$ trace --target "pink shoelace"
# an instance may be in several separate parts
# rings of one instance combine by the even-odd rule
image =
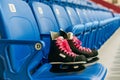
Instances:
[[[78,56],[76,54],[72,52],[71,48],[70,48],[68,43],[67,40],[60,36],[60,38],[59,36],[56,40],[56,44],[59,48],[59,49],[65,53],[70,56],[74,57]]]
[[[76,37],[74,36],[72,40],[73,40],[74,44],[76,47],[77,48],[81,51],[88,52],[89,53],[93,52],[88,48],[86,48],[81,46],[82,42]]]

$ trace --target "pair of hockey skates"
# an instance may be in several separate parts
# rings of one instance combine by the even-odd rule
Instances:
[[[67,33],[61,30],[60,29],[59,33],[55,32],[51,32],[51,39],[52,37],[51,43],[50,52],[48,56],[49,61],[52,65],[51,71],[54,72],[71,72],[80,71],[85,69],[85,64],[87,64],[95,62],[100,58],[97,57],[98,53],[97,50],[92,50],[88,48],[83,47],[81,46],[82,42],[75,36],[74,36],[72,32],[69,32]]]

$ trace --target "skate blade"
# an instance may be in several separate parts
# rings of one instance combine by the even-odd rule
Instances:
[[[67,68],[72,67],[74,69],[80,68],[79,67],[79,65],[68,65],[64,66],[66,65],[62,65],[61,64],[60,69],[69,69]]]
[[[99,58],[97,57],[92,58],[89,62],[88,60],[86,64],[84,64],[85,67],[86,65],[86,67],[94,64],[98,62]]]
[[[72,64],[84,64],[88,62],[85,61],[81,61],[79,62],[50,62],[50,64],[69,64],[67,65]]]
[[[60,67],[62,69],[66,69],[71,68],[76,69],[84,65],[82,64],[61,64]]]
[[[73,72],[80,72],[84,70],[85,68],[86,67],[80,64],[70,65],[71,64],[67,65],[67,64],[64,65],[60,64],[62,65],[58,64],[53,64],[51,69],[50,70],[51,72],[56,73],[60,73]]]
[[[95,56],[96,57],[87,58],[88,63],[89,62],[93,60],[95,58],[99,58]]]

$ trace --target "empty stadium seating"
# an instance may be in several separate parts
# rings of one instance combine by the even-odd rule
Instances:
[[[0,50],[1,48],[0,55],[0,79],[17,80],[67,80],[65,79],[74,80],[104,80],[105,76],[106,76],[107,70],[101,63],[96,63],[92,65],[86,67],[86,69],[82,71],[67,73],[69,72],[60,73],[56,73],[50,72],[50,68],[53,66],[48,62],[48,57],[50,46],[51,39],[50,36],[50,31],[54,31],[57,32],[61,29],[67,32],[73,32],[73,34],[77,36],[82,42],[82,46],[87,47],[93,49],[99,49],[110,37],[117,30],[120,25],[120,18],[119,14],[112,13],[112,12],[107,9],[98,6],[86,0],[1,0],[0,3],[0,21],[1,19],[0,26],[0,38],[1,36],[0,45],[1,43]]]
[[[1,0],[0,3],[0,11],[1,9],[0,18],[1,22],[0,27],[1,38],[0,43],[1,43],[0,50],[1,48],[0,53],[0,72],[1,80],[20,80],[25,79],[23,80],[28,80],[30,79],[29,74],[30,76],[30,72],[33,72],[33,69],[39,64],[42,57],[41,49],[44,44],[40,39],[38,28],[34,18],[32,12],[29,7],[26,3],[22,1],[6,0]],[[21,7],[21,6],[25,8],[23,10]],[[29,14],[24,13],[27,11]]]

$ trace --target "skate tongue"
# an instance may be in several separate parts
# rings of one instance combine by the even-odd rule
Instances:
[[[63,36],[66,40],[68,38],[67,33],[61,29],[59,32],[61,36]]]
[[[73,33],[72,32],[68,32],[67,35],[69,40],[70,38],[70,40],[73,39]]]
[[[50,31],[52,41],[53,40],[54,40],[59,37],[59,33],[57,32]]]

